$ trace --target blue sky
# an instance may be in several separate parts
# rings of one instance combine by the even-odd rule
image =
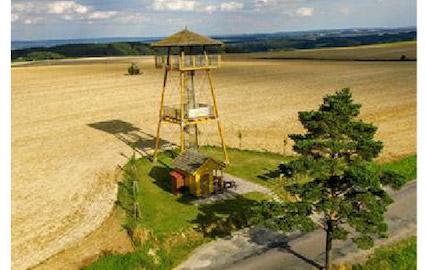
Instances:
[[[12,40],[68,39],[77,38],[163,36],[176,32],[186,26],[190,29],[207,35],[270,32],[357,27],[385,27],[416,26],[416,0],[256,0],[149,0],[68,0],[64,1],[44,0],[12,0],[11,18],[12,22]]]

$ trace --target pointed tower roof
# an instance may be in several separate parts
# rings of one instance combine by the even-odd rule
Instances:
[[[188,30],[186,27],[185,29],[157,42],[151,44],[152,47],[169,47],[192,46],[214,46],[214,45],[218,46],[223,45],[223,42],[204,36]]]

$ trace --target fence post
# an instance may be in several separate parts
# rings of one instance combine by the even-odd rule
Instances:
[[[139,203],[138,202],[134,202],[133,204],[134,212],[134,218],[138,219],[138,217],[139,219],[141,214],[140,211]]]
[[[134,198],[135,197],[139,191],[139,186],[137,181],[133,181],[132,189],[133,193]]]

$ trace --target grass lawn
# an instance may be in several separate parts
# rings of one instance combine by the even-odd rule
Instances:
[[[230,165],[225,169],[228,173],[256,183],[268,186],[273,179],[278,176],[276,171],[278,166],[281,162],[289,161],[292,157],[284,157],[283,155],[269,152],[258,152],[254,151],[233,149],[227,149],[230,161]],[[210,156],[219,160],[223,160],[223,153],[221,148],[206,146],[200,150]]]
[[[280,154],[267,152],[259,152],[246,150],[228,149],[230,164],[226,171],[229,173],[247,180],[272,188],[276,186],[275,179],[280,174],[277,170],[278,165],[282,162],[288,162],[294,157],[290,156],[284,156]],[[403,175],[407,182],[416,179],[417,166],[416,168],[417,159],[417,155],[411,155],[402,159],[382,164],[377,164],[384,170],[391,170]],[[223,153],[221,148],[216,147],[204,146],[201,151],[217,159],[223,160]]]
[[[385,270],[409,270],[416,269],[417,266],[416,263],[417,254],[416,249],[416,237],[412,237],[389,246],[376,249],[374,252],[364,264],[360,265],[355,265],[351,268],[354,270],[378,270],[376,269]]]
[[[289,198],[282,186],[287,184],[291,184],[295,181],[305,181],[305,179],[296,179],[290,180],[285,177],[282,181],[278,181],[279,172],[278,169],[278,165],[282,162],[286,163],[295,157],[289,156],[285,156],[275,153],[233,149],[228,149],[228,153],[230,161],[230,165],[228,166],[226,171],[231,174],[258,184],[264,185],[272,190],[283,199],[285,200]],[[416,155],[411,155],[400,160],[382,164],[377,164],[382,170],[391,170],[404,176],[406,182],[416,179],[417,163]],[[201,151],[219,160],[223,160],[223,154],[222,149],[218,147],[204,146]]]
[[[417,176],[417,157],[416,155],[412,155],[399,160],[379,165],[385,170],[392,170],[400,174],[405,177],[405,182],[408,182],[412,180],[415,180]]]
[[[291,156],[284,156],[280,154],[268,152],[262,152],[246,150],[232,149],[231,147],[228,152],[230,163],[226,170],[227,173],[234,175],[252,182],[268,187],[283,199],[287,198],[285,191],[282,189],[282,185],[287,183],[278,181],[279,174],[278,165],[282,162],[290,161],[293,157]],[[203,146],[201,151],[214,158],[221,160],[223,160],[223,153],[221,148],[208,146]]]
[[[137,220],[137,225],[142,228],[148,228],[155,237],[160,238],[168,235],[173,232],[181,232],[191,227],[190,221],[196,218],[198,212],[197,207],[191,204],[178,202],[180,198],[170,192],[169,170],[168,166],[172,159],[168,154],[162,154],[159,158],[159,163],[153,163],[146,158],[129,161],[126,171],[126,180],[120,185],[119,189],[118,202],[129,214],[133,215],[133,181],[136,180],[139,187],[139,191],[136,196],[136,200],[139,204],[141,218]],[[133,219],[128,219],[128,226],[134,226]]]
[[[107,254],[85,269],[138,269],[142,264],[145,269],[171,269],[187,257],[190,252],[200,245],[214,238],[224,236],[235,230],[245,227],[247,224],[251,207],[255,202],[269,198],[268,196],[257,192],[248,193],[235,199],[223,201],[212,204],[196,206],[188,202],[192,199],[189,195],[175,196],[170,192],[171,188],[168,174],[170,170],[169,166],[174,152],[164,152],[159,155],[157,162],[153,163],[146,158],[130,159],[125,168],[124,180],[120,184],[117,204],[126,211],[127,217],[123,223],[136,247],[134,252],[122,255],[112,254]],[[134,202],[139,202],[140,218],[134,218]],[[134,195],[133,181],[137,181],[139,191]]]
[[[136,247],[134,252],[122,255],[112,254],[107,254],[85,269],[138,269],[142,265],[144,269],[171,269],[176,266],[188,256],[190,252],[200,245],[217,237],[222,237],[232,232],[248,225],[253,204],[261,200],[270,198],[266,195],[256,192],[252,192],[238,198],[206,205],[196,206],[190,203],[191,197],[187,195],[176,196],[171,193],[169,177],[170,168],[168,167],[175,153],[168,151],[160,154],[157,162],[153,163],[146,158],[130,159],[125,168],[124,180],[120,183],[117,204],[125,210],[127,218],[123,221],[123,225],[127,230]],[[262,152],[244,151],[233,149],[229,149],[231,164],[227,169],[228,173],[271,188],[275,190],[282,189],[281,183],[276,180],[278,164],[292,159],[278,154]],[[411,156],[402,160],[382,165],[383,169],[391,169],[402,173],[408,181],[414,179],[416,175],[416,156]],[[203,147],[202,151],[211,156],[218,159],[222,158],[221,148],[209,147]],[[139,203],[140,213],[140,218],[134,218],[134,202]],[[137,182],[138,192],[134,193],[134,182]]]

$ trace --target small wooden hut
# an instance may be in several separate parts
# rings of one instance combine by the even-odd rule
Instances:
[[[174,170],[170,174],[172,182],[172,189],[175,193],[183,186],[187,187],[190,193],[196,196],[204,196],[215,192],[223,186],[223,169],[225,168],[226,164],[220,161],[218,161],[195,150],[187,149],[180,154],[173,160],[171,165]]]

